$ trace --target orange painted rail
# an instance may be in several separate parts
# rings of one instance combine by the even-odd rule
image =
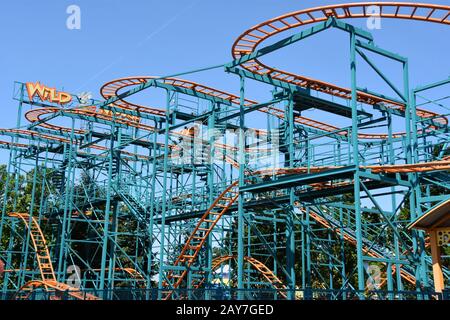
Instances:
[[[265,264],[258,260],[252,257],[244,256],[244,260],[254,267],[284,298],[287,298],[285,291],[287,288],[283,283]],[[237,259],[237,256],[229,255],[224,256],[220,256],[213,259],[212,264],[211,271],[218,269],[222,264],[233,259]],[[205,277],[200,279],[196,279],[192,281],[192,287],[196,289],[200,288],[205,281]]]
[[[238,181],[236,181],[228,187],[220,194],[201,218],[186,242],[178,257],[173,264],[173,266],[180,266],[182,265],[188,267],[192,266],[199,254],[209,235],[215,226],[228,209],[235,203],[239,196],[237,191]],[[176,289],[181,285],[187,274],[187,269],[178,274],[172,271],[167,274],[167,281],[164,281],[164,286],[172,289]],[[169,290],[164,298],[166,300],[171,298],[173,291]],[[170,279],[174,281],[172,284],[169,283]]]
[[[256,51],[258,46],[266,40],[285,31],[307,25],[326,21],[331,17],[338,19],[363,18],[373,17],[373,13],[368,9],[372,6],[377,6],[380,10],[379,17],[384,18],[392,18],[414,20],[450,25],[450,6],[414,3],[390,2],[361,2],[317,7],[293,12],[269,20],[253,27],[243,33],[237,38],[232,47],[232,55],[235,60]],[[345,99],[351,100],[351,90],[336,85],[267,66],[257,59],[244,62],[241,67],[251,72],[259,75],[268,76],[274,79],[298,86],[308,88]],[[357,101],[371,105],[383,103],[390,108],[404,110],[406,106],[397,102],[359,91],[357,95]],[[432,118],[439,123],[447,125],[448,121],[445,117],[433,112],[417,108],[417,116],[425,118]],[[365,134],[365,138],[370,139],[372,134]],[[377,134],[373,138],[380,138]]]
[[[18,218],[23,221],[29,232],[32,243],[36,253],[37,262],[41,277],[41,280],[35,280],[28,282],[20,288],[16,294],[16,297],[25,298],[35,289],[43,286],[47,292],[53,289],[59,291],[66,291],[71,296],[77,299],[90,300],[99,300],[99,298],[93,295],[80,292],[80,289],[72,287],[63,283],[57,282],[52,263],[44,235],[37,220],[32,216],[30,220],[30,215],[27,213],[10,212],[7,216]]]

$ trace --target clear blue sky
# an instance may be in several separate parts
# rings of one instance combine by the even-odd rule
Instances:
[[[40,81],[48,85],[63,88],[70,92],[90,91],[99,99],[99,88],[104,82],[118,77],[136,75],[165,75],[231,61],[230,49],[235,38],[248,28],[267,19],[292,11],[320,5],[339,3],[335,1],[242,0],[215,1],[201,0],[167,0],[163,1],[137,0],[54,0],[24,1],[4,1],[0,13],[1,50],[0,69],[0,100],[2,111],[0,127],[14,127],[17,103],[12,100],[13,81]],[[373,31],[377,44],[384,48],[409,57],[412,86],[444,79],[450,75],[449,49],[449,27],[420,22],[383,20],[382,29]],[[347,35],[337,31],[330,32],[267,57],[265,61],[289,70],[344,85],[348,85],[348,50]],[[187,77],[206,84],[234,92],[238,90],[236,77],[217,71]],[[66,25],[66,9],[71,3],[81,7],[82,19],[81,30],[67,30]],[[361,78],[366,78],[361,85],[373,89],[378,82],[367,70],[361,68]],[[267,92],[252,90],[251,97],[261,99],[267,96]],[[349,21],[365,29],[365,21]],[[392,70],[394,80],[399,75],[386,64],[388,74]],[[433,3],[449,4],[448,0],[434,0]]]

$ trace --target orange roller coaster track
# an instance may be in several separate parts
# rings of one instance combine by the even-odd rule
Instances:
[[[174,78],[166,78],[161,80],[164,84],[168,84],[176,87],[193,90],[200,93],[213,97],[227,100],[236,105],[239,105],[240,97],[236,95],[220,90],[209,87],[189,80]],[[100,91],[101,94],[106,100],[112,97],[119,95],[119,91],[126,87],[138,85],[157,78],[153,76],[134,76],[132,77],[128,77],[116,79],[106,83],[102,87]],[[144,110],[150,113],[160,113],[165,114],[164,110],[156,108],[151,108],[128,102],[124,100],[118,100],[115,104],[125,109]],[[246,99],[244,104],[248,106],[256,102],[252,100]],[[152,110],[154,111],[147,111]]]
[[[32,292],[41,287],[44,287],[47,292],[55,291],[61,293],[66,293],[70,296],[78,300],[99,300],[101,299],[91,294],[84,293],[80,289],[72,287],[66,284],[54,281],[49,281],[33,280],[26,283],[19,289],[15,295],[16,300],[23,300],[28,298],[32,293]]]
[[[238,198],[238,193],[237,189],[238,181],[236,181],[226,189],[214,202],[200,220],[184,246],[180,254],[173,265],[178,267],[182,262],[187,267],[191,266],[198,255],[208,236],[212,231],[214,227],[222,216],[228,209]],[[362,167],[366,169],[371,169],[375,172],[392,173],[423,172],[438,170],[445,170],[450,169],[450,161],[446,161],[448,157],[441,161],[408,165],[397,165]],[[174,290],[180,286],[187,274],[187,269],[177,276],[172,271],[167,275],[167,279],[174,279],[175,283],[171,286]],[[328,221],[313,211],[310,211],[310,216],[315,220],[325,227],[333,230],[339,235],[342,231],[339,229],[334,229]],[[281,168],[274,171],[267,170],[267,173],[274,173],[278,175],[286,174],[301,173],[307,172],[307,168],[285,169]],[[401,268],[401,276],[414,285],[416,280],[414,276],[402,269]],[[355,244],[355,239],[344,233],[342,233],[343,238],[350,243]],[[377,258],[381,257],[376,251],[366,249],[364,250],[371,256]],[[197,289],[204,281],[204,279],[197,283],[193,282],[192,286]],[[329,168],[313,168],[313,172],[319,172],[325,169],[331,169]],[[169,299],[174,291],[169,291],[165,298]],[[279,283],[276,278],[271,281],[266,277],[271,283]],[[266,171],[254,172],[260,175]],[[222,263],[220,259],[215,263]],[[217,264],[213,263],[213,270]],[[231,193],[233,194],[227,198],[226,196]],[[165,285],[169,285],[166,280]]]
[[[229,101],[238,105],[239,100],[239,96],[209,87],[204,86],[188,80],[168,78],[163,81],[173,86],[193,90],[212,97],[218,97]],[[104,84],[100,91],[103,97],[106,99],[119,95],[121,90],[131,86],[136,86],[156,78],[152,76],[136,76],[134,77],[119,78]],[[334,132],[339,135],[343,136],[347,136],[347,131],[332,125],[312,119],[307,117],[295,115],[294,120],[296,124],[304,125],[316,129],[326,132]],[[132,103],[122,99],[114,103],[119,107],[125,109],[144,110],[150,113],[158,114],[166,112],[162,109],[152,108]],[[285,119],[285,112],[281,109],[274,106],[267,106],[259,108],[258,111],[276,116],[281,119]],[[431,112],[417,109],[417,115],[423,117],[432,117],[437,121],[443,124],[447,124],[447,119]],[[358,133],[359,139],[387,139],[389,135],[381,133]],[[245,106],[248,107],[258,104],[256,100],[245,99]],[[392,134],[392,138],[398,138],[404,136],[406,132],[397,132]],[[254,129],[261,134],[267,134],[264,130]],[[37,121],[36,117],[26,117],[30,120]],[[396,107],[402,108],[405,106],[401,105]]]
[[[16,129],[0,129],[0,134],[14,134],[22,138],[32,139],[42,139],[50,141],[54,141],[55,143],[78,144],[79,146],[79,141],[74,140],[74,141],[54,135],[44,134],[30,130]],[[31,146],[29,144],[13,143],[4,141],[0,141],[0,145],[10,147],[23,148],[27,148]],[[148,160],[150,157],[122,150],[122,153],[127,156],[134,157],[138,158],[142,160]],[[226,162],[231,164],[234,168],[239,168],[239,164],[233,158],[228,155],[225,155],[224,158]],[[236,150],[237,148],[225,144],[215,143],[215,145],[218,149],[227,150]],[[89,148],[101,151],[106,151],[110,149],[99,145],[93,144],[89,146]],[[178,150],[180,149],[177,145],[169,144],[169,148],[173,150]],[[216,150],[215,154],[219,156],[223,156],[220,150]],[[185,137],[185,134],[176,132],[175,135]],[[174,160],[178,158],[176,154],[173,156],[169,157]],[[160,146],[164,146],[164,143],[156,143]],[[83,155],[83,152],[79,151],[77,152]],[[67,128],[60,127],[65,130]],[[248,151],[252,149],[246,149]],[[188,142],[193,142],[191,141],[185,141]]]
[[[186,119],[190,119],[184,123],[167,123],[166,131],[156,124],[160,120],[169,119],[166,109],[145,106],[125,100],[123,97],[128,96],[153,85],[168,91],[185,93],[211,101],[219,101],[228,106],[233,106],[227,111],[236,111],[241,102],[249,111],[258,111],[287,122],[287,111],[278,106],[287,101],[287,93],[289,91],[289,102],[302,103],[294,98],[294,87],[308,88],[329,95],[328,98],[337,97],[351,101],[355,97],[355,92],[348,88],[274,68],[260,61],[257,52],[266,40],[269,41],[284,32],[295,31],[296,28],[332,20],[337,24],[342,24],[333,19],[355,19],[373,17],[373,13],[369,10],[370,5],[378,7],[381,18],[417,20],[417,21],[430,22],[447,26],[450,25],[450,6],[401,2],[362,2],[362,3],[331,5],[297,11],[269,20],[251,28],[239,36],[232,46],[232,57],[236,60],[230,64],[221,65],[230,72],[230,65],[243,68],[247,71],[241,74],[251,79],[249,72],[261,80],[261,77],[278,81],[272,82],[287,88],[285,84],[290,84],[289,89],[279,95],[273,94],[273,101],[265,104],[250,99],[242,99],[241,96],[216,89],[188,80],[170,77],[136,76],[135,77],[124,77],[107,82],[101,88],[100,93],[106,101],[98,105],[79,106],[69,109],[55,107],[35,108],[25,113],[25,118],[33,124],[29,127],[42,127],[50,130],[40,129],[40,131],[24,130],[23,129],[0,129],[0,135],[7,135],[17,139],[28,139],[29,144],[18,143],[18,140],[11,143],[0,141],[0,147],[37,149],[33,141],[44,141],[48,145],[59,143],[75,146],[76,155],[85,155],[90,153],[92,148],[94,157],[107,157],[109,152],[112,161],[113,152],[119,149],[118,156],[125,155],[124,159],[129,159],[128,155],[145,161],[152,157],[122,150],[126,147],[134,144],[137,153],[138,146],[146,146],[145,143],[136,143],[139,140],[150,143],[150,140],[146,140],[149,132],[155,136],[154,144],[164,148],[164,183],[167,182],[166,172],[173,163],[166,163],[166,159],[177,160],[184,155],[181,151],[182,138],[184,138],[183,142],[193,144],[200,140],[205,144],[210,142],[203,139],[201,134],[197,134],[197,125],[178,132],[178,129],[172,130],[172,128],[180,128],[197,119],[204,119],[208,115],[193,113]],[[239,184],[232,171],[228,187],[220,193],[196,223],[192,233],[188,225],[190,233],[186,242],[180,244],[181,252],[177,250],[175,256],[164,259],[164,223],[162,225],[159,267],[164,277],[159,278],[160,289],[162,288],[162,297],[165,300],[177,298],[185,298],[177,293],[177,289],[190,284],[195,289],[200,289],[205,282],[206,269],[200,267],[204,261],[205,247],[208,245],[209,240],[219,233],[213,228],[219,227],[219,220],[239,202]],[[319,229],[328,229],[344,241],[356,246],[357,239],[363,239],[361,246],[358,246],[358,255],[362,249],[363,254],[383,261],[385,265],[395,263],[390,269],[387,267],[388,274],[396,271],[408,282],[417,285],[421,279],[416,280],[413,269],[399,257],[407,256],[412,252],[409,247],[399,255],[398,249],[395,254],[387,245],[371,235],[382,233],[381,229],[369,230],[371,232],[368,237],[358,233],[358,237],[351,223],[353,220],[348,219],[348,226],[344,226],[342,217],[339,221],[335,218],[336,213],[322,208],[307,210],[297,202],[294,203],[304,214],[308,214],[316,222]],[[24,273],[24,278],[18,277],[19,283],[14,288],[20,287],[16,294],[16,299],[27,299],[37,288],[43,288],[47,293],[65,293],[78,300],[98,300],[99,298],[91,294],[86,294],[67,284],[58,282],[44,235],[38,222],[33,216],[26,213],[8,212],[8,216],[22,220],[29,232],[29,239],[33,247],[40,276],[31,270],[31,275]],[[403,155],[386,161],[383,154],[380,163],[398,163],[389,165],[363,165],[350,170],[368,171],[375,174],[393,175],[393,174],[424,173],[425,172],[450,170],[450,157],[447,156],[444,149],[438,156],[433,154],[432,157],[425,157],[431,161],[411,164],[400,164]],[[341,137],[349,138],[350,127],[342,128],[295,114],[292,123],[289,121],[289,139],[285,138],[283,140],[289,140],[289,151],[283,151],[285,155],[285,165],[287,166],[287,154],[289,153],[289,162],[295,160],[295,147],[303,147],[292,131],[296,129],[295,125],[310,127],[312,132],[320,131],[325,134],[319,136],[333,135],[340,143]],[[240,182],[254,175],[253,181],[259,180],[258,176],[272,176],[274,178],[281,176],[319,173],[328,170],[343,168],[342,163],[347,163],[340,160],[335,162],[336,165],[317,166],[318,163],[330,164],[329,160],[313,161],[311,167],[275,168],[275,169],[251,171],[246,168],[239,172]],[[70,128],[53,123],[52,119],[60,115],[106,125],[117,123],[118,131],[125,136],[122,143],[122,134],[116,138],[115,133],[111,133],[111,144],[114,150],[99,144],[104,138],[93,141],[88,135],[97,128],[97,125],[90,127],[90,130],[84,130],[83,127]],[[325,181],[318,179],[319,182],[304,182],[314,189],[330,189],[330,191],[322,194],[333,195],[333,192],[343,186],[356,184],[353,194],[355,195],[355,204],[358,203],[358,207],[355,206],[354,212],[359,215],[357,208],[361,208],[360,201],[357,202],[356,197],[360,193],[356,190],[365,191],[356,185],[359,178],[363,182],[370,179],[368,173],[358,178],[358,175],[336,175]],[[407,102],[399,102],[400,100],[372,94],[362,89],[356,91],[356,99],[359,103],[374,107],[374,110],[389,108],[393,115],[405,116],[407,110]],[[415,107],[417,117],[425,122],[421,130],[414,125],[412,131],[418,134],[432,133],[434,129],[439,129],[439,133],[444,133],[443,127],[448,125],[447,114],[440,114]],[[277,291],[278,295],[287,298],[286,292],[288,289],[281,280],[267,265],[251,256],[243,257],[244,261],[256,269],[264,279]],[[239,170],[241,164],[229,154],[222,154],[224,151],[235,151],[241,153],[244,150],[245,153],[268,151],[250,148],[246,144],[243,149],[222,143],[214,142],[213,145],[218,148],[213,151],[222,156],[224,161]],[[161,221],[169,210],[178,210],[183,204],[171,207],[170,203],[180,202],[185,198],[195,198],[197,190],[195,182],[189,194],[189,190],[182,188],[183,194],[179,195],[178,187],[176,193],[171,193],[172,201],[169,201],[168,209],[164,207],[161,208]],[[389,133],[357,133],[359,139],[377,139],[377,140],[405,138],[406,132]],[[144,270],[141,268],[114,268],[113,266],[108,270],[113,271],[117,270],[126,273],[142,287],[146,280],[137,270]],[[212,260],[211,271],[217,270],[223,264],[237,258],[232,250],[228,255],[217,257]],[[193,169],[193,179],[196,179],[195,174],[208,179],[200,179],[207,182],[209,190],[214,188],[215,172],[209,175]],[[225,121],[217,127],[221,133],[230,126],[229,120],[237,117],[238,112],[225,117],[218,122]],[[384,119],[369,119],[374,121],[365,122],[353,121],[353,129],[355,124],[363,124],[360,130],[363,132],[374,127],[367,127],[371,123],[388,121],[386,116]],[[122,131],[123,128],[139,129],[147,132],[145,136],[134,138],[134,133],[131,135]],[[154,153],[153,177],[156,185],[158,166],[157,158],[163,157]],[[141,191],[134,191],[131,179],[122,179],[125,186],[131,185],[130,198],[135,194],[140,196]],[[156,141],[164,133],[173,141],[178,140],[175,144],[169,144],[169,140],[166,140],[165,144]],[[107,177],[108,186],[111,185],[113,174],[111,173],[113,162],[111,161]],[[211,199],[207,190],[198,197],[207,200],[206,205],[209,205]],[[270,133],[262,129],[249,129],[266,136]],[[65,170],[78,170],[78,167],[68,169],[65,165],[60,167],[63,175],[66,174]],[[125,170],[124,176],[116,174],[118,184],[122,182],[120,178],[129,177]],[[50,152],[65,153],[66,148],[58,148]],[[163,119],[155,120],[155,127],[147,124],[157,118],[148,115],[153,115]],[[355,136],[352,144],[357,154],[358,146]],[[191,215],[181,215],[175,219],[191,219]],[[364,164],[373,164],[372,158],[364,158]],[[281,188],[294,190],[290,184],[283,184]],[[156,199],[155,193],[159,196],[159,189],[153,190],[152,199]],[[146,211],[155,210],[156,214],[158,209],[141,206]],[[88,163],[85,168],[96,168],[91,166],[98,165],[92,161],[93,164]],[[278,184],[268,185],[266,189],[275,189]],[[448,176],[439,179],[437,182],[448,180]],[[358,265],[358,272],[363,271],[362,264]],[[126,88],[137,87],[123,94]],[[104,248],[104,256],[107,257],[107,245]],[[315,145],[312,145],[312,153],[322,147],[315,149]],[[165,184],[161,184],[163,195],[166,190],[164,190]],[[243,215],[242,207],[239,208],[240,217]],[[179,211],[184,214],[190,207]],[[239,250],[246,247],[238,243]],[[244,93],[244,84],[241,84],[241,92]],[[403,96],[399,90],[395,90],[399,96]],[[410,123],[415,123],[415,119],[409,119]],[[64,133],[64,137],[58,136],[58,133]],[[169,232],[168,238],[171,239],[173,235]],[[153,170],[142,166],[142,173],[144,169]],[[98,269],[89,268],[91,271],[98,271]],[[409,99],[402,97],[402,101],[407,101]],[[27,282],[24,281],[38,277],[38,278]],[[364,274],[358,276],[364,280]],[[211,111],[214,118],[215,109]],[[351,82],[356,89],[355,81]],[[128,110],[123,113],[117,110]],[[90,143],[84,143],[86,140],[91,140]],[[295,253],[295,237],[293,252]],[[33,106],[33,101],[27,101]],[[136,172],[136,178],[141,172]],[[176,121],[179,114],[175,114]],[[354,121],[355,114],[352,108]],[[50,135],[42,132],[51,132]],[[70,135],[72,139],[65,138]],[[239,116],[243,119],[242,112]],[[353,159],[358,159],[358,154]],[[187,72],[182,74],[188,74],[193,72]],[[295,162],[289,165],[295,166]],[[3,199],[7,199],[7,193]],[[174,151],[180,150],[179,154]],[[126,204],[132,209],[133,206]],[[349,154],[351,145],[349,143]],[[203,206],[197,208],[205,209]],[[46,104],[39,104],[41,107]],[[212,126],[215,126],[213,119]],[[420,184],[417,191],[420,191]],[[207,152],[202,152],[202,156]],[[118,205],[113,205],[120,209]],[[330,112],[329,108],[325,111]]]
[[[386,173],[390,174],[395,173],[408,173],[427,172],[439,170],[450,170],[450,157],[445,157],[439,161],[425,162],[413,164],[384,165],[362,166],[359,168],[370,170],[374,173]],[[312,167],[282,168],[277,168],[253,171],[251,175],[280,175],[297,174],[316,173],[328,170],[342,168],[342,166],[325,166],[321,167]]]
[[[87,116],[107,121],[114,121],[118,123],[126,125],[144,130],[154,132],[155,128],[151,126],[126,120],[114,119],[111,114],[106,115],[98,111],[96,111],[94,106],[89,107],[82,107],[69,110],[63,110],[59,108],[52,107],[33,109],[25,113],[25,118],[32,123],[39,123],[38,126],[60,132],[72,132],[71,128],[39,121],[43,121],[42,116],[47,115],[54,114],[62,111],[68,114]],[[170,135],[181,137],[187,142],[193,138],[191,134],[186,133],[182,131],[171,131]],[[44,135],[28,130],[20,130],[25,135],[27,131],[31,137],[35,136],[46,137],[50,139],[56,140],[55,136]],[[233,150],[238,151],[237,147],[232,146],[216,142],[215,146],[222,149]],[[74,133],[79,134],[86,134],[86,131],[78,129],[74,129]],[[0,129],[0,132],[12,132],[20,129]],[[266,134],[265,130],[251,129],[261,134]],[[69,140],[61,138],[59,142],[69,142]],[[98,149],[104,147],[93,145],[92,147]],[[248,148],[245,150],[251,152],[256,150]],[[177,146],[169,145],[169,148],[174,148]],[[157,144],[161,146],[165,145],[161,143]],[[259,149],[256,151],[265,151],[260,149]],[[204,141],[202,142],[206,143],[208,142]]]
[[[244,256],[244,260],[254,267],[284,298],[287,298],[286,294],[284,291],[288,289],[283,283],[265,264],[258,260],[252,257]],[[238,257],[231,255],[225,255],[227,256],[222,256],[214,258],[212,262],[211,270],[213,271],[218,269],[222,264],[233,259],[235,259]],[[200,281],[196,282],[192,281],[192,287],[197,289],[207,280],[203,277]]]
[[[377,6],[380,10],[379,16],[383,18],[394,18],[423,21],[450,25],[450,6],[426,4],[393,2],[364,2],[325,6],[307,9],[294,12],[274,18],[254,26],[239,36],[232,46],[232,56],[237,59],[256,51],[258,46],[267,39],[285,31],[310,24],[326,21],[331,17],[338,19],[361,18],[367,18],[374,15],[367,9],[371,6]],[[267,66],[257,59],[253,59],[240,65],[245,69],[256,74],[269,76],[274,79],[302,87],[308,88],[346,99],[351,99],[351,90],[336,85]],[[383,103],[392,108],[404,110],[405,106],[400,103],[359,91],[357,95],[358,101],[371,105]],[[433,118],[441,124],[447,124],[448,120],[431,111],[417,109],[417,116],[425,118]],[[400,13],[408,9],[410,14]]]
[[[78,289],[57,281],[44,235],[37,220],[26,213],[10,212],[8,216],[21,219],[27,228],[28,228],[31,240],[36,253],[36,258],[42,280],[33,280],[26,283],[18,290],[16,297],[26,297],[35,289],[39,287],[44,287],[46,291],[56,290],[57,291],[66,291],[70,297],[71,296],[77,299],[88,300],[99,300],[99,298],[90,294],[84,294]]]
[[[145,288],[146,286],[147,281],[144,277],[140,272],[133,268],[115,268],[114,271],[123,272],[129,275],[131,279],[132,279],[140,283],[140,287]],[[101,271],[100,270],[100,269],[90,269],[95,272]],[[110,269],[106,268],[105,267],[105,271],[107,271]]]
[[[79,144],[79,141],[75,140],[72,140],[53,135],[39,133],[31,130],[15,129],[0,129],[0,134],[14,134],[19,137],[33,140],[34,139],[43,139],[57,143],[74,144]],[[3,141],[0,141],[0,144],[3,145],[13,146],[19,148],[26,148],[31,146],[27,144],[10,143]],[[142,159],[147,159],[149,157],[125,151],[122,151],[124,155],[135,157]],[[105,151],[109,150],[109,148],[101,146],[95,144],[91,144],[89,148],[101,151]],[[168,146],[171,148],[172,146]]]
[[[201,218],[186,242],[178,257],[173,264],[173,266],[183,265],[189,267],[193,264],[199,254],[201,249],[215,226],[223,215],[238,198],[238,180],[228,187],[220,194]],[[170,271],[167,275],[167,281],[164,282],[165,286],[174,289],[178,288],[180,286],[187,274],[187,270],[183,270],[180,275]],[[164,298],[167,300],[172,296],[173,291],[169,291]],[[170,279],[174,281],[174,284],[169,284]]]

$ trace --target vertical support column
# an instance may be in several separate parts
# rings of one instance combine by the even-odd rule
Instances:
[[[420,252],[419,263],[416,272],[416,279],[420,279],[422,285],[417,288],[422,287],[426,288],[429,287],[427,272],[426,253],[425,247],[424,232],[419,230],[413,230],[413,252]],[[416,92],[414,91],[407,97],[410,99],[409,103],[411,111],[411,123],[412,121],[411,130],[412,133],[411,138],[411,143],[412,163],[419,163],[418,153],[417,122],[416,99]],[[421,197],[421,186],[420,188],[418,173],[411,173],[413,191],[410,193],[414,193],[415,206],[414,211],[411,211],[411,221],[414,221],[422,212],[420,203]],[[406,82],[408,79],[407,75],[408,69],[407,61],[404,68],[406,75],[405,74]],[[404,89],[409,91],[409,85],[406,84]]]
[[[406,125],[405,123],[406,135],[406,158],[407,164],[413,164],[416,160],[415,152],[417,143],[416,109],[411,102],[409,88],[408,62],[406,59],[403,64],[403,71],[404,93],[406,99],[405,104],[405,117]],[[417,174],[413,173],[408,173],[408,180],[411,185],[411,190],[409,198],[410,221],[412,222],[416,220],[418,214],[417,209],[421,207],[416,205],[416,195],[420,193],[420,187],[417,183]],[[418,231],[413,231],[412,244],[414,254],[418,252],[418,239],[420,236]],[[422,270],[421,272],[422,266],[418,264],[415,267],[415,273],[417,290],[420,290],[420,281]]]
[[[215,144],[216,134],[218,134],[215,129],[215,120],[216,116],[215,111],[216,107],[215,103],[211,102],[211,113],[208,119],[209,156],[206,158],[209,159],[209,170],[207,183],[208,185],[208,191],[209,206],[214,202],[214,171],[215,149]],[[213,237],[211,232],[208,237],[207,256],[207,283],[211,283],[212,279],[212,266],[213,254],[212,241]],[[211,293],[208,289],[206,292],[206,299],[210,299],[210,293]]]
[[[303,276],[303,289],[305,289],[305,299],[312,299],[311,292],[312,285],[311,278],[312,273],[311,264],[311,237],[310,212],[310,208],[311,207],[307,206],[305,214],[302,215],[302,261],[303,265],[302,270]],[[309,135],[309,133],[305,131],[304,133],[305,135],[305,149],[306,165],[308,169],[308,174],[310,171],[310,167],[315,165],[313,161],[312,165],[311,162],[312,158],[311,155],[313,148]]]
[[[161,225],[161,232],[159,259],[159,268],[158,299],[160,300],[162,297],[162,293],[164,277],[165,270],[164,267],[164,258],[165,236],[165,229],[166,205],[166,201],[167,177],[168,163],[169,139],[170,117],[171,116],[170,109],[170,91],[166,89],[166,102],[165,125],[164,152],[163,169],[163,177],[162,200]]]
[[[237,261],[238,277],[237,281],[238,283],[238,300],[243,300],[244,296],[242,291],[244,288],[243,278],[244,270],[244,206],[243,208],[244,200],[244,194],[239,190],[245,185],[244,176],[246,159],[245,154],[245,135],[244,131],[245,125],[245,116],[244,112],[245,96],[245,77],[240,74],[240,106],[239,129],[239,157],[238,155],[239,163],[239,186],[238,209],[238,257]]]
[[[341,264],[342,262],[341,269],[341,283],[348,283],[348,279],[347,276],[345,263],[346,259],[345,248],[345,242],[344,233],[342,232],[340,234],[340,250]],[[343,208],[339,208],[339,215],[340,227],[342,231],[344,229],[344,217]],[[342,297],[343,300],[346,300],[346,294],[344,293]],[[345,290],[344,286],[341,288]],[[339,151],[340,149],[340,143],[339,145]]]
[[[147,266],[146,289],[146,299],[149,300],[149,291],[152,287],[152,281],[151,281],[153,269],[153,248],[154,238],[153,234],[154,230],[154,226],[155,206],[154,207],[155,199],[156,177],[156,164],[157,142],[157,133],[154,131],[152,139],[152,148],[149,149],[149,158],[152,159],[152,166],[151,181],[150,185],[151,189],[150,194],[150,210],[149,214],[150,216],[150,220],[147,231],[150,238],[150,242],[148,250],[147,260],[148,262]],[[147,166],[147,176],[150,175],[149,171],[150,165],[149,163]],[[155,120],[155,128],[159,127]]]
[[[71,131],[70,140],[70,144],[64,144],[64,159],[67,153],[67,177],[65,181],[65,194],[64,205],[63,218],[61,224],[61,235],[58,260],[57,279],[59,282],[63,282],[62,277],[65,271],[64,268],[64,261],[67,251],[66,245],[67,240],[68,220],[68,216],[72,214],[69,209],[70,203],[70,174],[72,166],[72,152],[74,141],[74,133],[75,121],[76,120],[72,119]],[[69,151],[66,149],[69,148]],[[65,173],[64,171],[63,177]]]
[[[356,54],[356,34],[351,31],[350,40],[350,57],[351,79],[351,98],[352,118],[351,143],[353,150],[353,164],[355,165],[356,169],[354,176],[354,203],[355,207],[356,233],[357,264],[358,286],[358,290],[364,291],[365,287],[363,253],[361,212],[360,191],[359,157],[358,142],[358,124],[357,101]]]
[[[288,285],[289,290],[288,295],[288,299],[295,299],[295,229],[293,216],[294,202],[295,201],[294,194],[294,188],[290,188],[289,191],[290,200],[289,207],[289,211],[287,212],[286,225],[286,260],[287,264],[286,269],[290,276],[290,282]],[[294,155],[295,151],[294,146],[294,116],[293,109],[294,105],[293,100],[293,93],[291,92],[289,96],[289,100],[286,113],[288,124],[287,133],[288,131],[288,140],[287,138],[289,157],[289,167],[292,168],[294,167]]]
[[[387,147],[388,148],[389,162],[387,162],[391,165],[395,164],[395,159],[393,135],[392,113],[389,109],[387,113],[388,136]],[[395,264],[395,275],[397,286],[397,291],[402,291],[402,281],[400,265],[397,260]],[[388,282],[387,280],[388,289],[389,291],[393,290],[392,277],[392,269],[393,265],[390,263],[386,269]],[[394,185],[391,189],[391,200],[392,214],[395,215],[397,206],[396,199],[396,195],[395,193],[396,189]],[[396,256],[400,256],[400,249],[398,236],[394,232],[394,240],[395,252]],[[393,298],[393,294],[388,297]]]
[[[107,259],[108,245],[110,222],[109,224],[110,216],[111,199],[112,177],[112,173],[114,157],[114,141],[116,134],[116,129],[114,123],[112,123],[111,128],[111,133],[108,163],[108,179],[107,188],[105,209],[103,225],[103,237],[102,248],[101,261],[100,280],[100,284],[99,288],[104,298],[108,296],[106,292],[104,292],[105,288],[106,261]]]
[[[114,281],[113,281],[115,274],[116,256],[115,252],[116,250],[116,246],[118,238],[118,218],[119,210],[118,201],[114,199],[113,206],[113,210],[111,226],[111,233],[110,238],[111,236],[110,245],[108,251],[109,251],[108,274],[108,284],[107,288],[113,291],[114,287]],[[111,293],[111,299],[112,297],[112,291]]]

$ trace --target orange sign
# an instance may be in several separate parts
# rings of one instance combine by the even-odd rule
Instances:
[[[139,124],[140,122],[140,117],[127,114],[118,112],[114,112],[110,110],[104,109],[99,109],[98,114],[102,115],[107,119],[109,120],[114,117],[115,118],[119,120],[123,120]],[[80,110],[88,111],[93,113],[97,113],[97,111],[96,106],[90,106],[86,107],[81,107]]]
[[[106,115],[110,117],[115,117],[122,120],[125,120],[137,123],[140,123],[140,117],[127,114],[123,113],[114,113],[110,110],[102,109],[101,108],[100,113]]]
[[[29,82],[25,84],[27,89],[29,100],[31,101],[37,94],[42,101],[49,101],[53,103],[64,104],[70,103],[72,100],[72,96],[65,92],[59,92],[54,88],[50,88],[43,85],[39,82],[33,83]]]

